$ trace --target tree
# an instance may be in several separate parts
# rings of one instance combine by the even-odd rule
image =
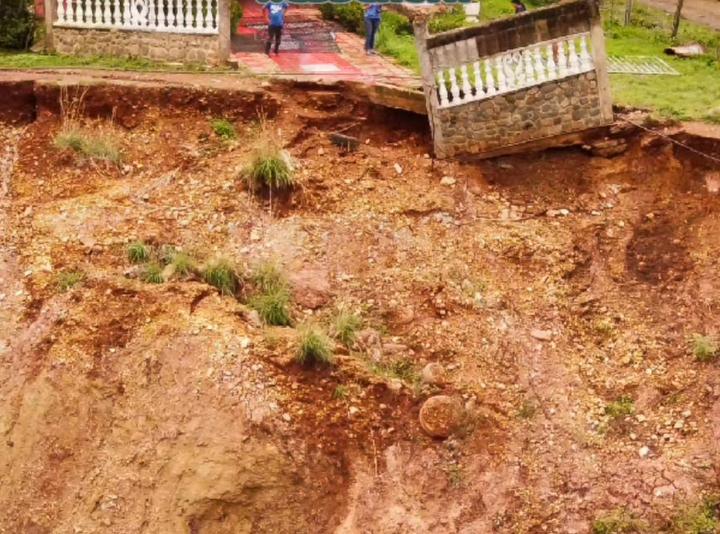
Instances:
[[[678,33],[681,15],[682,10],[684,2],[684,0],[678,0],[678,2],[674,17],[672,32],[671,36],[672,40],[676,38]]]
[[[0,0],[0,48],[12,48],[21,49],[28,48],[32,43],[32,38],[34,30],[34,15],[32,9],[33,4],[32,0]]]
[[[626,26],[630,25],[633,6],[633,0],[626,0],[626,3],[624,19],[624,25]]]

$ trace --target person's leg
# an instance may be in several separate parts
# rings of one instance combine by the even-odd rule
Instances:
[[[377,33],[379,28],[380,20],[376,19],[372,21],[372,32],[371,49],[374,51],[376,43]]]
[[[372,49],[373,35],[373,21],[367,18],[364,19],[365,24],[366,36],[365,45],[364,47],[366,52]]]
[[[273,35],[273,26],[268,26],[268,35],[267,40],[265,46],[265,53],[269,55],[270,53],[272,43]]]
[[[275,46],[274,50],[277,55],[279,52],[279,48],[281,40],[282,31],[283,27],[278,27],[276,28],[275,41]]]

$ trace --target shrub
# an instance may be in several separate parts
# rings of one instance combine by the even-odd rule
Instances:
[[[271,192],[274,190],[281,191],[292,189],[296,182],[294,177],[292,160],[286,151],[268,143],[263,146],[258,146],[255,151],[250,167],[247,171],[246,176],[249,186],[253,191],[257,191],[266,188]]]
[[[118,141],[114,135],[108,131],[99,130],[95,131],[80,127],[76,125],[71,124],[65,126],[56,136],[54,140],[55,145],[61,149],[69,149],[78,154],[92,160],[99,161],[107,161],[116,164],[120,163],[122,159]]]
[[[32,39],[35,27],[35,20],[33,12],[34,2],[30,0],[3,0],[0,4],[0,49],[28,49],[32,44]]]
[[[364,10],[361,4],[357,2],[351,2],[346,4],[339,4],[325,3],[320,6],[320,10],[323,17],[328,20],[333,20],[337,22],[342,26],[349,31],[363,35],[365,31],[364,16]]]
[[[455,29],[462,27],[466,25],[466,16],[465,11],[462,5],[454,5],[451,10],[445,13],[439,14],[431,18],[428,25],[430,33],[438,33]]]
[[[719,515],[719,508],[720,500],[716,497],[708,497],[700,503],[685,510],[677,517],[673,523],[673,533],[678,534],[715,534],[720,526]]]
[[[716,339],[712,336],[707,336],[698,334],[694,334],[692,341],[692,348],[695,358],[699,361],[705,362],[714,360],[720,353],[720,345]]]
[[[227,259],[219,258],[207,264],[203,271],[202,275],[205,282],[215,287],[224,295],[235,295],[237,290],[238,282],[236,271],[233,265]]]
[[[162,266],[159,264],[154,262],[147,265],[142,275],[143,281],[154,284],[159,284],[164,283],[165,280],[162,273]]]
[[[308,366],[319,365],[328,365],[333,363],[332,346],[332,341],[321,331],[313,326],[306,326],[301,329],[300,333],[298,349],[296,356],[296,360],[302,365]]]
[[[212,129],[216,135],[224,140],[230,140],[236,138],[236,132],[234,126],[228,121],[224,119],[216,119],[211,122]]]
[[[71,289],[77,285],[83,282],[85,278],[85,274],[80,271],[63,271],[58,274],[56,282],[57,286],[60,291],[65,292]]]
[[[230,9],[231,29],[232,34],[236,34],[239,23],[243,16],[243,6],[239,0],[232,0],[230,5]]]
[[[609,415],[613,419],[615,419],[634,414],[634,402],[632,398],[624,396],[606,405],[604,411],[606,415]]]
[[[149,261],[151,254],[151,248],[143,242],[139,241],[135,242],[128,246],[127,251],[127,255],[130,262],[135,264],[142,263]]]
[[[356,338],[356,332],[362,328],[362,319],[360,315],[352,312],[343,308],[340,308],[333,322],[333,336],[344,345],[348,348],[352,346]]]
[[[284,288],[280,288],[269,292],[259,294],[252,297],[249,301],[249,305],[257,311],[263,321],[268,325],[281,326],[288,326],[291,324],[290,307],[290,295],[288,290]]]

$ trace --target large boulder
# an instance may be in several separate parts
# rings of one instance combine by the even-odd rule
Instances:
[[[446,438],[456,431],[462,422],[464,411],[463,406],[457,398],[445,395],[439,395],[428,398],[421,408],[419,415],[419,421],[422,428],[428,435],[438,438]]]
[[[291,272],[289,276],[294,301],[299,305],[305,308],[314,310],[326,305],[331,296],[331,290],[328,273],[326,270],[319,268],[308,268],[299,271]]]

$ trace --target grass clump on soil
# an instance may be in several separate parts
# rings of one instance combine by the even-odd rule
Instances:
[[[329,365],[333,363],[332,342],[328,336],[316,327],[307,325],[300,329],[299,336],[298,349],[296,355],[296,361],[302,365],[310,367],[316,365]]]
[[[212,128],[214,133],[219,137],[224,140],[231,140],[236,138],[236,132],[234,126],[228,121],[224,119],[214,119],[211,123]]]
[[[635,409],[633,399],[627,396],[623,396],[615,401],[609,403],[605,406],[604,413],[614,420],[623,417],[634,414]]]
[[[717,533],[720,526],[720,498],[715,496],[705,498],[701,503],[686,509],[677,517],[673,523],[673,534],[713,534]]]
[[[353,345],[358,332],[362,327],[363,322],[361,316],[341,306],[333,320],[332,331],[333,337],[345,346],[349,348]]]
[[[276,263],[272,262],[263,262],[255,267],[251,274],[251,279],[257,289],[262,292],[267,293],[274,292],[279,290],[288,288],[288,283],[286,278]]]
[[[114,56],[72,56],[53,54],[46,54],[27,52],[19,52],[0,50],[0,69],[36,69],[80,67],[125,71],[195,71],[199,72],[208,71],[229,71],[231,67],[211,67],[198,63],[190,64],[168,63],[155,62],[138,58],[125,58]]]
[[[290,312],[290,294],[287,289],[282,288],[275,290],[258,294],[250,298],[249,303],[250,307],[256,310],[265,324],[276,326],[289,326],[292,322]]]
[[[85,273],[78,271],[64,271],[59,273],[57,277],[56,284],[58,288],[61,292],[66,292],[78,285],[82,283],[85,279]]]
[[[271,191],[286,191],[292,189],[296,184],[296,179],[294,175],[294,166],[290,155],[283,149],[268,142],[259,142],[253,152],[253,157],[250,165],[246,171],[246,179],[252,191],[259,191],[265,189]]]
[[[720,344],[715,337],[697,334],[695,334],[692,339],[692,350],[695,357],[698,361],[705,362],[711,361],[720,356]]]
[[[349,395],[349,391],[347,387],[343,385],[338,385],[333,392],[333,399],[338,400],[343,400],[347,399]]]
[[[235,295],[238,287],[238,278],[235,268],[229,260],[222,258],[218,258],[207,264],[203,270],[202,277],[204,281],[218,289],[222,295]]]
[[[145,282],[153,284],[161,284],[165,282],[162,266],[158,263],[152,262],[147,265],[142,274],[142,278]]]
[[[537,411],[537,406],[533,403],[527,400],[525,400],[520,408],[518,412],[518,416],[522,419],[532,419],[536,415]]]
[[[112,132],[102,129],[93,129],[82,127],[76,124],[70,125],[64,125],[60,132],[56,136],[54,140],[55,146],[63,150],[68,149],[82,156],[94,161],[106,161],[115,164],[119,164],[122,158],[118,140]]]
[[[620,509],[597,519],[592,523],[592,534],[639,534],[646,531],[646,526],[645,522],[641,521],[625,510]]]
[[[132,263],[136,264],[145,263],[149,261],[151,257],[152,251],[151,247],[141,241],[137,241],[129,245],[127,249],[127,254],[128,260]]]

